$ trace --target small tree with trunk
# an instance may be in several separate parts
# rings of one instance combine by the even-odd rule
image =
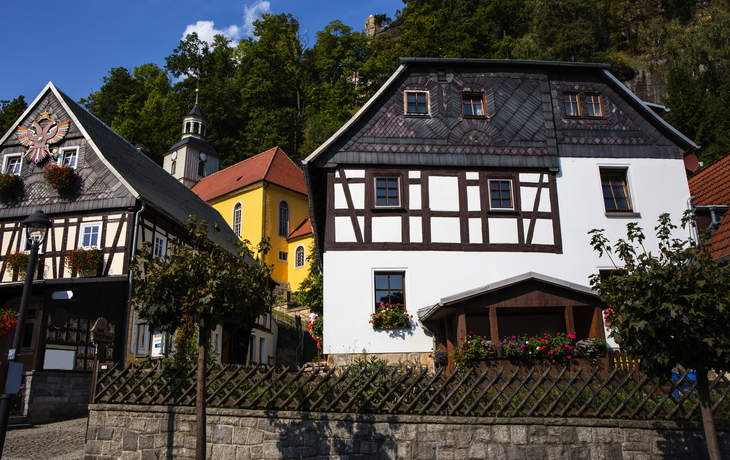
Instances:
[[[629,356],[640,359],[640,369],[652,377],[667,378],[676,366],[696,370],[699,399],[708,450],[712,460],[721,460],[711,406],[708,374],[709,370],[722,371],[730,368],[730,267],[717,265],[696,240],[672,238],[672,233],[677,227],[673,225],[668,214],[662,214],[655,229],[658,240],[658,250],[654,255],[644,247],[645,236],[642,229],[635,223],[627,223],[627,237],[611,246],[601,230],[591,230],[591,245],[601,256],[608,255],[616,269],[610,276],[592,275],[591,284],[599,293],[599,297],[606,305],[605,316],[610,335]],[[694,224],[688,212],[682,220],[682,228]],[[610,257],[613,252],[619,261]]]
[[[236,251],[232,252],[211,241],[208,237],[208,224],[191,219],[187,223],[188,238],[184,241],[174,240],[169,251],[163,257],[156,257],[150,244],[146,243],[134,260],[134,278],[136,282],[132,302],[139,315],[157,329],[187,337],[194,337],[196,325],[199,331],[196,408],[197,412],[197,434],[196,459],[205,459],[205,442],[206,351],[209,345],[208,335],[211,330],[223,322],[232,323],[250,333],[258,317],[267,311],[272,301],[272,281],[270,277],[270,268],[257,262],[248,244],[236,240]],[[264,241],[259,246],[259,254],[268,251],[268,242]],[[217,226],[210,229],[217,234]]]

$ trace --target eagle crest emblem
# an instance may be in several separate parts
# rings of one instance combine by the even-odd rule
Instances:
[[[51,154],[46,147],[59,142],[66,136],[70,127],[70,120],[61,122],[57,119],[52,117],[50,112],[46,111],[41,113],[38,119],[32,122],[30,127],[19,126],[16,132],[16,137],[21,144],[29,149],[26,155],[33,162],[38,164]]]

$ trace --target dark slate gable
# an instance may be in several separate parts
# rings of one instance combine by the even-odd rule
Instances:
[[[668,124],[609,73],[607,64],[497,60],[406,58],[401,60],[401,65],[374,97],[369,100],[353,118],[303,162],[310,198],[310,212],[317,241],[321,244],[327,198],[324,171],[341,166],[439,168],[524,168],[560,170],[560,157],[627,158],[677,158],[697,148],[695,144]],[[570,119],[565,116],[563,97],[565,91],[581,93],[585,112],[585,93],[600,93],[603,98],[605,119]],[[461,107],[462,92],[479,92],[485,94],[487,118],[463,118]],[[429,116],[404,115],[404,92],[408,90],[429,91]]]
[[[202,200],[148,157],[133,146],[99,120],[62,93],[60,93],[67,105],[85,128],[91,139],[115,171],[140,195],[138,197],[179,223],[186,221],[191,215],[195,215],[199,221],[205,220],[209,223],[219,223],[221,230],[220,234],[214,235],[209,232],[211,238],[228,245],[228,241],[237,241],[236,236],[217,211]]]
[[[231,249],[236,238],[232,231],[217,211],[202,200],[158,165],[66,95],[50,84],[46,91],[34,102],[25,116],[6,133],[0,146],[0,154],[25,153],[27,149],[18,142],[15,136],[17,126],[36,119],[42,111],[50,111],[62,121],[71,117],[71,126],[65,138],[53,147],[79,146],[77,173],[82,179],[82,188],[78,196],[61,197],[44,182],[42,173],[47,161],[41,166],[33,164],[23,166],[24,196],[16,203],[0,203],[0,218],[12,218],[25,217],[41,207],[47,214],[98,211],[119,208],[130,208],[138,205],[138,200],[143,200],[151,207],[181,224],[194,214],[200,220],[220,224],[221,232],[211,236]]]

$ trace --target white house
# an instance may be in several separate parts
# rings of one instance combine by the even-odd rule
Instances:
[[[637,222],[651,234],[659,214],[667,212],[678,219],[686,208],[689,192],[682,157],[698,147],[660,118],[661,107],[645,105],[600,64],[488,60],[403,58],[401,65],[375,96],[343,127],[304,161],[315,238],[324,269],[324,350],[334,362],[342,362],[363,351],[390,359],[405,359],[427,363],[430,350],[437,345],[453,350],[469,330],[497,341],[508,335],[567,332],[584,337],[605,338],[600,304],[589,286],[589,276],[613,265],[592,250],[588,231],[602,227],[612,242],[625,235],[626,222]],[[395,300],[402,302],[413,316],[409,329],[375,330],[368,320],[378,304]]]

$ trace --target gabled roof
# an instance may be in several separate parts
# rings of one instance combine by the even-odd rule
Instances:
[[[730,205],[730,154],[728,154],[708,165],[689,177],[688,181],[691,194],[695,196],[694,205],[701,206],[724,205]],[[713,233],[709,241],[713,248],[712,256],[715,260],[730,257],[730,213],[727,213],[722,219],[719,226]]]
[[[531,280],[537,281],[595,297],[597,297],[597,293],[589,287],[572,283],[567,281],[533,272],[526,273],[490,284],[442,298],[437,304],[419,309],[417,312],[420,322],[428,320],[434,313],[440,309],[471,298]]]
[[[222,232],[215,234],[209,231],[209,237],[231,249],[235,247],[228,243],[237,239],[233,232],[219,213],[209,205],[200,199],[185,186],[169,174],[146,155],[137,149],[49,82],[44,89],[15,124],[0,140],[0,146],[12,135],[16,126],[29,115],[49,92],[56,98],[62,109],[66,112],[88,143],[101,162],[126,190],[118,190],[115,196],[126,200],[125,206],[135,205],[136,200],[143,200],[147,205],[181,224],[194,214],[199,221],[205,220],[209,223],[219,223]],[[44,205],[44,212],[49,213],[75,211],[76,202],[54,204],[52,209]],[[86,210],[120,205],[121,201],[105,200],[99,203],[81,203]],[[0,215],[13,216],[18,212],[26,214],[22,205],[18,207],[1,209]],[[36,205],[29,204],[34,210]]]
[[[277,146],[271,149],[215,173],[199,181],[192,189],[201,199],[208,201],[243,188],[260,181],[265,181],[307,196],[307,191],[302,170],[288,157],[284,151]]]
[[[287,239],[289,240],[304,236],[312,233],[312,227],[310,219],[306,219],[291,233]]]

